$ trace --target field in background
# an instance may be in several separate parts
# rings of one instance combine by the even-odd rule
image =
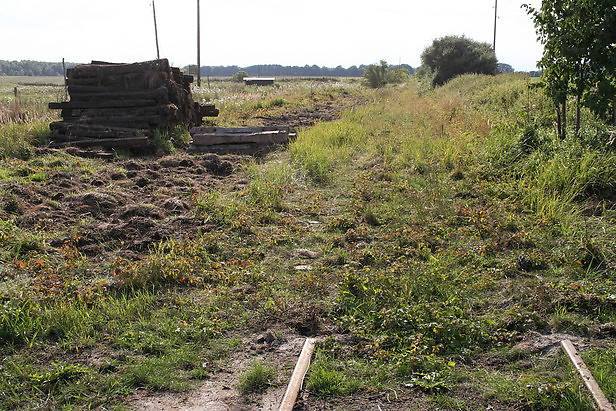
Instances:
[[[364,89],[357,79],[282,81],[275,87],[250,88],[219,79],[195,92],[195,99],[213,102],[222,112],[215,125],[230,126],[291,123],[300,133],[285,149],[262,158],[185,154],[180,144],[165,155],[131,157],[129,152],[117,152],[115,161],[83,158],[43,148],[47,123],[55,116],[44,108],[64,87],[23,85],[32,122],[15,116],[1,123],[0,225],[0,356],[0,408],[141,406],[151,400],[170,405],[197,399],[200,387],[229,387],[208,404],[258,408],[285,387],[298,352],[285,350],[306,335],[322,337],[306,380],[307,393],[302,400],[306,409],[371,407],[417,409],[592,409],[592,403],[557,345],[562,337],[574,340],[610,400],[615,401],[616,243],[616,156],[612,131],[585,114],[583,133],[561,141],[554,137],[552,106],[521,74],[492,77],[464,76],[433,92],[416,83],[376,90]],[[0,82],[0,100],[8,113],[13,85]]]

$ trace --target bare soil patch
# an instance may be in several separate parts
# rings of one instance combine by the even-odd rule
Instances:
[[[182,393],[163,393],[144,390],[138,390],[126,400],[126,405],[132,408],[140,410],[206,410],[229,411],[253,409],[268,410],[277,410],[286,389],[286,385],[301,351],[305,338],[294,334],[285,334],[278,338],[270,330],[265,333],[244,338],[243,344],[245,349],[234,352],[224,364],[202,384],[194,390]],[[261,360],[265,363],[274,365],[279,371],[278,380],[264,392],[242,395],[238,388],[238,383],[241,373],[249,367],[250,361]]]
[[[108,260],[117,257],[117,249],[143,252],[154,243],[166,238],[180,238],[193,235],[199,230],[208,230],[207,224],[195,216],[193,196],[197,193],[206,192],[216,186],[229,183],[234,170],[244,158],[240,156],[220,156],[213,154],[202,154],[196,155],[179,154],[157,158],[145,158],[111,162],[101,168],[93,176],[79,176],[61,171],[50,174],[44,183],[38,182],[0,184],[0,190],[11,195],[4,196],[0,213],[4,219],[14,216],[19,228],[32,231],[42,227],[59,235],[49,237],[47,241],[50,246],[57,248],[70,241],[86,256],[96,256],[98,260]]]

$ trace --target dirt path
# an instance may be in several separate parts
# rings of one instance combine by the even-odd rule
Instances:
[[[198,410],[227,411],[252,409],[267,410],[277,410],[286,389],[286,385],[302,348],[305,338],[300,336],[290,334],[276,339],[270,343],[262,342],[263,336],[252,336],[252,342],[247,342],[248,349],[234,352],[223,367],[194,390],[181,393],[170,393],[150,392],[146,390],[139,390],[127,399],[124,405],[137,410]],[[250,363],[255,360],[261,360],[265,363],[274,365],[280,371],[278,375],[279,381],[263,393],[257,393],[245,396],[240,393],[238,386],[241,373],[248,368]]]

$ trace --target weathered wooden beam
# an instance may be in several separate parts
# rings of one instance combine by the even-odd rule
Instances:
[[[117,87],[126,88],[153,89],[167,84],[171,79],[171,73],[157,72],[156,73],[148,74],[141,73],[122,75],[106,75],[98,77],[86,78],[68,78],[67,83],[68,87],[75,86]]]
[[[142,91],[145,89],[141,88],[131,88],[112,86],[98,86],[76,85],[68,86],[68,90],[71,95],[74,93],[112,93],[121,92]]]
[[[144,116],[158,115],[167,118],[174,117],[178,111],[178,106],[171,104],[167,104],[165,105],[143,107],[110,108],[70,109],[63,109],[60,115],[64,118],[71,117],[89,116],[87,117],[122,116],[131,116],[135,115]]]
[[[600,411],[614,411],[614,409],[604,394],[581,357],[573,345],[570,340],[562,340],[561,345],[570,360],[580,375],[585,385],[590,392],[597,406]]]
[[[76,140],[54,143],[50,144],[51,147],[68,146],[91,147],[143,147],[149,145],[149,138],[144,136],[138,136],[118,138],[96,139],[89,139],[82,136],[75,136]]]
[[[153,99],[159,101],[164,100],[168,100],[168,90],[164,87],[160,87],[152,90],[137,90],[139,91],[132,90],[109,92],[90,93],[80,92],[71,92],[71,102],[84,101],[94,101],[92,100],[103,101],[130,100],[144,100]]]
[[[49,109],[76,109],[99,108],[111,108],[134,107],[140,107],[155,106],[160,104],[154,99],[136,99],[132,100],[119,100],[99,101],[95,100],[91,101],[80,101],[58,102],[49,102]]]
[[[303,384],[304,377],[307,371],[316,342],[316,338],[307,338],[305,342],[295,367],[286,391],[279,408],[280,411],[292,411],[299,392]]]
[[[190,133],[195,135],[200,134],[215,134],[226,135],[235,133],[239,134],[250,133],[255,133],[271,131],[278,131],[289,132],[289,127],[264,126],[258,127],[240,127],[234,128],[218,127],[214,127],[209,126],[205,127],[195,127],[191,128]]]
[[[265,131],[253,133],[235,133],[223,134],[215,133],[195,134],[191,133],[193,140],[193,144],[198,145],[238,144],[252,143],[263,144],[284,143],[288,141],[288,132],[277,130],[273,131]]]
[[[199,114],[203,117],[215,117],[219,115],[219,111],[215,106],[214,104],[197,104]]]
[[[143,75],[144,73],[155,72],[170,72],[171,68],[167,59],[156,60],[136,63],[124,64],[107,63],[101,62],[95,62],[101,64],[89,64],[76,66],[72,71],[70,77],[75,79],[82,78],[91,78],[103,75],[111,76],[137,74]]]
[[[67,136],[74,135],[78,135],[95,138],[122,137],[132,136],[139,133],[146,135],[150,132],[146,129],[142,129],[102,125],[82,124],[60,121],[58,122],[53,122],[49,125],[51,130],[56,133],[61,133]]]
[[[143,129],[161,127],[165,126],[167,122],[164,117],[155,115],[153,116],[115,116],[97,117],[83,116],[76,118],[72,118],[70,122],[72,124],[95,125],[114,127],[137,128],[145,128]]]

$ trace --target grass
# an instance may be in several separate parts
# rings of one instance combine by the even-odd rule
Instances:
[[[263,391],[275,383],[277,373],[273,366],[265,364],[261,361],[257,360],[252,363],[245,372],[240,375],[239,380],[239,391],[244,395],[250,394]]]
[[[360,382],[353,377],[349,377],[342,371],[337,368],[336,363],[323,352],[317,352],[315,355],[316,358],[311,366],[309,375],[307,379],[306,386],[308,390],[318,396],[325,397],[335,395],[347,395],[355,393],[360,387]]]
[[[416,83],[367,92],[355,82],[283,82],[279,88],[250,88],[217,80],[195,94],[221,107],[220,125],[258,124],[258,117],[277,116],[339,100],[362,102],[341,112],[339,119],[302,130],[287,149],[241,164],[231,176],[201,192],[190,192],[191,216],[209,227],[195,236],[163,240],[133,258],[119,258],[103,265],[80,253],[76,240],[55,248],[46,240],[53,234],[44,228],[30,233],[19,226],[20,200],[9,187],[46,183],[57,170],[92,179],[99,168],[114,164],[76,158],[60,153],[37,154],[40,127],[11,122],[3,145],[0,198],[5,218],[0,226],[0,353],[4,359],[0,381],[0,408],[38,408],[45,401],[53,407],[108,407],[117,405],[135,387],[175,391],[186,391],[214,373],[230,352],[245,349],[238,341],[270,324],[294,328],[297,333],[319,332],[325,339],[307,375],[307,388],[322,401],[388,392],[405,393],[432,406],[475,409],[490,404],[504,408],[553,409],[591,409],[592,404],[563,355],[546,356],[514,348],[531,333],[569,332],[593,342],[582,354],[609,398],[614,401],[614,350],[596,338],[616,320],[613,273],[616,266],[616,215],[613,208],[616,153],[609,143],[611,129],[586,115],[584,132],[558,141],[552,128],[552,110],[538,90],[528,88],[529,80],[521,75],[471,76],[457,78],[438,90],[421,91]],[[267,391],[282,375],[265,361],[250,362],[237,383],[244,395]],[[183,139],[161,134],[161,148],[182,151]],[[105,244],[108,252],[119,252],[122,244]],[[297,253],[300,249],[316,252],[309,260]],[[63,237],[74,238],[69,227]]]

